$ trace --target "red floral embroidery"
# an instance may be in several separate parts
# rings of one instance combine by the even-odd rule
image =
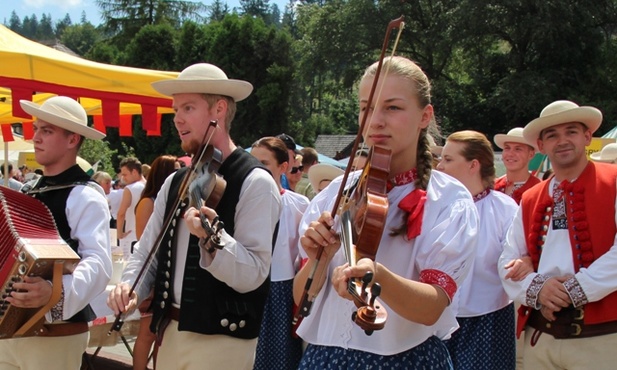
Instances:
[[[433,285],[436,285],[442,288],[448,296],[451,302],[457,290],[457,285],[454,279],[447,274],[441,271],[434,269],[423,270],[420,274],[420,282]]]

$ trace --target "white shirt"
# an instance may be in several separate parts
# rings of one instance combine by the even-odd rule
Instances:
[[[223,230],[221,240],[225,246],[216,252],[215,259],[202,249],[200,266],[209,272],[216,278],[240,293],[244,293],[254,290],[260,286],[269,275],[272,251],[272,234],[281,212],[281,198],[276,184],[269,173],[260,168],[255,168],[245,179],[242,185],[239,200],[236,206],[234,239]],[[174,174],[171,174],[164,183],[156,198],[153,212],[139,241],[123,273],[122,281],[132,285],[155,241],[163,225],[167,200],[172,200],[175,194],[169,195],[169,188]],[[176,230],[177,240],[174,287],[174,303],[177,307],[181,301],[182,283],[190,234],[184,220],[179,218]],[[140,301],[146,297],[154,283],[157,264],[155,257],[143,280],[136,289]]]
[[[416,187],[412,183],[396,187],[388,193],[389,208],[385,228],[376,259],[394,273],[418,282],[421,271],[429,269],[435,269],[447,274],[460,286],[469,271],[474,253],[478,223],[478,215],[471,196],[465,187],[455,179],[443,173],[433,171],[428,186],[421,233],[418,237],[410,241],[402,235],[390,236],[388,231],[402,225],[404,211],[398,208],[399,202]],[[351,314],[356,310],[354,302],[340,297],[332,288],[330,277],[334,268],[345,263],[344,253],[341,247],[330,263],[326,282],[313,303],[312,312],[302,322],[297,332],[306,341],[313,344],[355,349],[383,355],[393,355],[415,347],[434,335],[445,340],[458,326],[456,319],[456,301],[447,307],[434,325],[428,326],[410,321],[398,315],[384,303],[388,316],[384,329],[376,331],[368,337],[362,329],[351,321]],[[313,199],[301,222],[299,230],[302,236],[310,222],[316,220],[323,211],[331,211],[342,180],[340,176]]]
[[[108,201],[111,214],[111,216],[115,219],[117,219],[117,216],[121,202],[122,199],[123,189],[111,189],[109,194],[107,196]]]
[[[293,279],[296,272],[295,263],[299,253],[299,241],[298,226],[303,215],[309,204],[308,198],[302,195],[289,190],[285,190],[281,197],[282,199],[282,210],[279,225],[278,233],[272,258],[271,281],[284,281]]]
[[[67,198],[66,209],[66,215],[71,231],[70,238],[78,241],[78,253],[81,258],[72,274],[63,275],[63,320],[67,320],[82,309],[104,290],[112,275],[112,268],[109,225],[109,209],[102,190],[98,191],[91,186],[99,186],[94,184],[90,186],[79,185],[74,187]],[[51,313],[46,313],[46,320],[51,321]]]
[[[131,205],[127,208],[125,216],[125,223],[124,230],[128,231],[128,235],[123,238],[124,243],[137,241],[136,230],[136,221],[135,208],[141,197],[142,192],[145,187],[145,181],[138,181],[128,185],[124,188],[129,190],[131,194]]]
[[[478,237],[472,269],[463,283],[459,288],[459,311],[457,317],[474,317],[494,312],[508,305],[510,301],[502,285],[498,270],[498,261],[503,250],[507,232],[511,224],[518,207],[515,201],[503,193],[496,191],[490,191],[488,195],[475,203],[478,211],[480,221],[478,233]]]
[[[522,218],[522,206],[518,211],[512,225],[508,232],[504,249],[499,262],[499,272],[505,289],[509,296],[515,301],[522,304],[526,304],[526,292],[532,281],[538,273],[550,277],[554,276],[575,275],[589,302],[599,301],[609,294],[617,290],[617,234],[611,249],[606,253],[595,260],[589,267],[580,269],[578,273],[574,274],[572,249],[568,229],[554,230],[549,226],[537,273],[531,273],[523,280],[518,282],[503,279],[508,271],[503,266],[513,259],[519,258],[528,254]],[[555,179],[554,176],[548,188],[552,197]],[[617,213],[614,220],[606,220],[606,222],[617,222]]]

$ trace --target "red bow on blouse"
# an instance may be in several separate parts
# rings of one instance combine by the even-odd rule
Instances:
[[[407,226],[407,235],[408,239],[412,239],[418,236],[421,232],[423,213],[426,200],[426,191],[421,189],[415,189],[399,202],[398,207],[408,213]]]

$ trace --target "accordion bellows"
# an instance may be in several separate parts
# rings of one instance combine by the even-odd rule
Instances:
[[[80,258],[60,236],[51,213],[43,203],[32,197],[4,187],[0,187],[0,282],[1,286],[0,295],[0,339],[10,338],[14,336],[27,336],[36,335],[36,330],[42,326],[44,315],[50,304],[40,308],[19,308],[11,305],[5,300],[13,290],[13,283],[22,281],[25,276],[37,276],[51,280],[53,277],[54,265],[62,263],[62,273],[71,273]],[[35,325],[29,325],[33,317],[40,318]],[[24,332],[23,327],[28,322],[28,329]]]

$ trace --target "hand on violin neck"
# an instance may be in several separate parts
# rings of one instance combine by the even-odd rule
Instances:
[[[184,215],[184,219],[189,230],[191,234],[201,238],[208,238],[212,235],[202,226],[202,214],[209,222],[211,226],[214,219],[218,217],[214,209],[204,206],[202,206],[198,211],[194,206],[187,209]]]

